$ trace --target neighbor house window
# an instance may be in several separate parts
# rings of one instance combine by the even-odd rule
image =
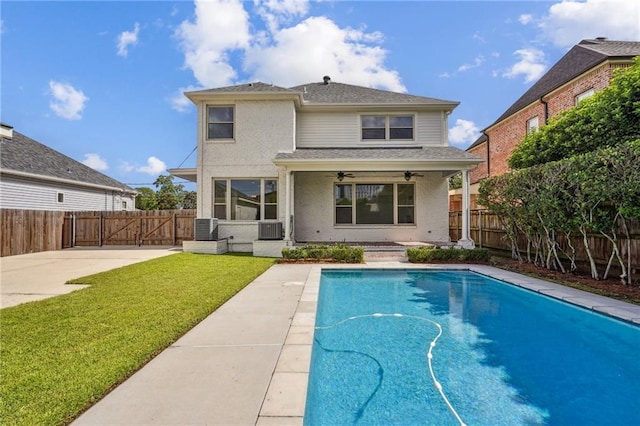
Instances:
[[[58,192],[57,195],[57,202],[60,203],[64,203],[64,193]]]
[[[413,115],[362,115],[361,120],[362,140],[413,140],[414,136],[414,119]]]
[[[277,180],[269,179],[215,179],[213,187],[213,205],[214,217],[225,220],[251,220],[274,219],[278,219],[278,195]]]
[[[335,212],[335,224],[355,224],[359,225],[384,224],[415,224],[414,217],[415,202],[414,197],[414,184],[405,184],[382,183],[378,184],[336,184],[334,188]]]
[[[591,96],[595,93],[595,90],[592,88],[581,93],[576,96],[575,97],[575,105],[578,105],[580,102],[581,101]]]
[[[527,121],[526,133],[529,134],[533,133],[539,129],[539,120],[537,116],[535,116]]]
[[[234,135],[234,110],[233,106],[207,106],[207,125],[208,123],[207,136],[208,139],[233,139]]]
[[[126,201],[122,201],[122,210],[127,210],[127,203]]]

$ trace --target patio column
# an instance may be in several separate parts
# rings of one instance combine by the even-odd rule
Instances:
[[[469,172],[468,170],[463,170],[462,175],[462,237],[457,244],[464,248],[474,248],[474,241],[470,237],[470,230],[469,226],[470,218],[470,195]]]
[[[291,188],[291,171],[287,170],[285,172],[285,215],[284,228],[285,226],[284,239],[286,241],[291,241],[291,234],[290,230],[291,226],[292,197]]]

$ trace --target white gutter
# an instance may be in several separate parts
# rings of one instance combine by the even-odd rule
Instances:
[[[63,183],[72,185],[114,191],[132,194],[132,195],[136,195],[138,191],[122,188],[84,182],[75,180],[59,178],[55,177],[23,172],[7,169],[0,169],[0,174],[10,175],[28,178],[36,180],[48,181],[52,182]]]

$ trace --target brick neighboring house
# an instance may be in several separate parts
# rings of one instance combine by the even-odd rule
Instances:
[[[492,124],[483,130],[483,134],[465,151],[486,160],[470,172],[471,194],[470,209],[478,208],[476,201],[479,182],[485,178],[502,174],[509,171],[507,160],[518,143],[532,130],[546,124],[549,118],[575,106],[579,101],[608,86],[616,69],[630,67],[634,57],[640,55],[640,41],[615,41],[604,38],[596,38],[582,41],[569,50],[559,61],[513,104]],[[461,196],[452,191],[450,195],[450,211],[460,210]]]

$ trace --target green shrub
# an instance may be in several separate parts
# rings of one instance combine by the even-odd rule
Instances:
[[[443,249],[438,247],[425,247],[415,247],[407,249],[407,255],[410,262],[415,263],[421,263],[439,261],[447,261],[474,262],[489,261],[490,257],[489,250],[480,248],[470,249],[471,250],[451,247]]]
[[[330,260],[341,263],[362,263],[364,260],[364,249],[361,247],[351,247],[343,244],[329,245],[323,245],[317,244],[315,245],[307,245],[295,248],[284,248],[282,251],[283,260],[304,260],[308,259],[315,260]]]

